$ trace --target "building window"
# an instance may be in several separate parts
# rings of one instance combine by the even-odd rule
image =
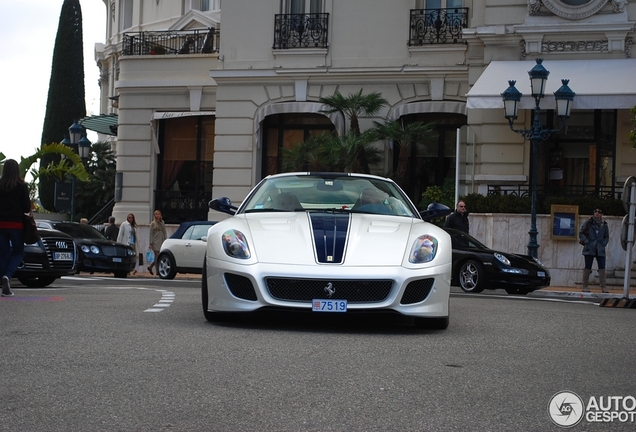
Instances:
[[[133,9],[133,0],[123,0],[120,4],[120,31],[131,28],[132,27]]]
[[[187,10],[212,11],[221,9],[221,0],[190,0],[189,5],[186,9]]]
[[[263,136],[263,152],[262,169],[263,177],[272,174],[283,172],[283,149],[291,149],[299,143],[303,142],[313,135],[318,135],[324,133],[330,133],[335,131],[335,127],[328,118],[320,114],[291,114],[277,114],[266,117],[264,121]]]
[[[208,211],[207,204],[211,196],[213,183],[214,142],[215,132],[215,116],[189,116],[175,119],[162,120],[160,124],[160,158],[158,162],[158,173],[155,197],[156,207],[161,210],[166,221],[172,223],[177,223],[189,220],[206,220]]]
[[[613,195],[617,192],[615,175],[616,129],[617,115],[615,110],[580,110],[572,113],[565,128],[549,140],[541,144],[539,149],[538,184],[544,186],[546,195],[561,195],[578,196],[585,195],[604,196]],[[542,112],[542,124],[548,124],[550,128],[558,126],[559,122],[554,111]]]
[[[319,13],[323,12],[323,0],[287,0],[283,2],[283,7],[281,13],[292,14]]]

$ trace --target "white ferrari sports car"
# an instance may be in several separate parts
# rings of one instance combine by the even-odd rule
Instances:
[[[452,248],[449,233],[425,220],[451,213],[447,206],[432,204],[427,211],[420,213],[396,183],[389,179],[371,175],[332,173],[285,173],[266,177],[251,191],[239,207],[235,207],[228,198],[213,199],[209,204],[212,209],[234,215],[213,225],[208,232],[206,253],[202,279],[202,304],[206,320],[217,321],[230,318],[233,314],[262,310],[293,310],[320,313],[391,312],[414,318],[415,326],[436,329],[446,329],[449,323],[449,300],[452,260]]]

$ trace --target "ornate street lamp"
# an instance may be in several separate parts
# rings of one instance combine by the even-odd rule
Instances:
[[[515,129],[512,124],[517,118],[519,101],[522,95],[515,87],[516,81],[508,81],[509,86],[501,95],[504,103],[505,117],[508,121],[511,130],[522,135],[526,139],[531,140],[531,227],[529,233],[528,254],[535,258],[539,257],[538,252],[536,217],[538,170],[538,145],[541,140],[546,140],[553,134],[563,129],[566,120],[570,115],[572,103],[575,94],[568,86],[569,80],[563,78],[562,85],[554,94],[556,101],[557,115],[560,120],[560,127],[556,129],[544,129],[540,122],[540,102],[545,93],[545,87],[549,73],[542,65],[542,59],[538,58],[534,67],[528,72],[531,84],[531,93],[535,101],[533,122],[530,129]]]
[[[73,149],[79,155],[83,162],[87,160],[90,156],[90,150],[91,142],[86,138],[86,129],[75,120],[73,124],[69,128],[69,139],[70,145]],[[75,197],[76,193],[75,188],[76,184],[75,179],[73,177],[72,182],[71,211],[71,222],[74,218],[75,208]]]

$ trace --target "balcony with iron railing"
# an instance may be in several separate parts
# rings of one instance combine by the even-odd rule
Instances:
[[[286,49],[303,49],[307,48],[316,49],[326,49],[328,46],[328,35],[329,13],[312,13],[310,14],[276,14],[275,19],[274,38],[273,49],[281,50]]]
[[[205,30],[171,31],[146,31],[130,33],[125,33],[123,37],[122,51],[122,55],[127,56],[150,55],[199,54],[211,54],[219,52],[219,31],[213,28]]]
[[[468,12],[469,8],[449,8],[447,9],[418,9],[410,10],[409,46],[421,46],[433,44],[466,44],[462,37],[462,30],[467,27]]]

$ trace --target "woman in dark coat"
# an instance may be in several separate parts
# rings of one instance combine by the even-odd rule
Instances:
[[[31,210],[31,202],[29,196],[28,186],[20,176],[18,163],[12,159],[8,159],[4,163],[0,180],[0,223],[0,270],[2,290],[1,296],[13,296],[9,282],[23,258],[24,254],[23,232],[24,215]]]
[[[595,208],[593,216],[583,224],[579,233],[580,243],[584,245],[583,252],[585,263],[582,280],[582,290],[586,292],[589,291],[588,284],[594,259],[596,259],[599,273],[599,280],[602,292],[607,292],[606,285],[606,247],[609,241],[609,229],[606,221],[602,220],[603,214],[602,208]]]

